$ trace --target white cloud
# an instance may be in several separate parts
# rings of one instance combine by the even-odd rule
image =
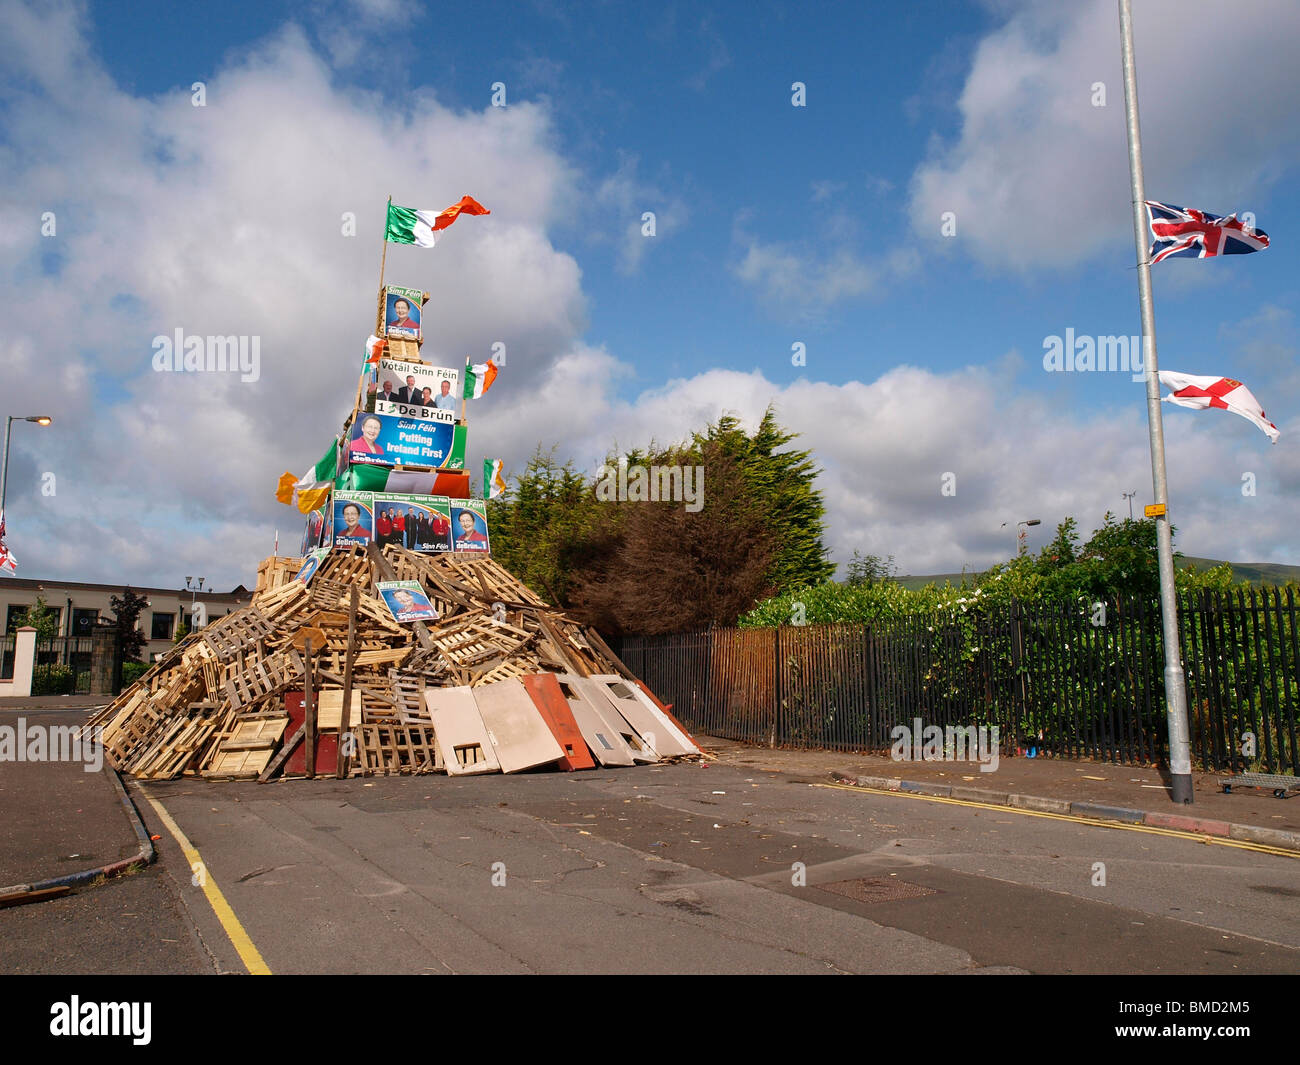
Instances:
[[[616,437],[622,448],[683,440],[725,411],[737,414],[751,430],[769,404],[775,404],[780,425],[802,434],[793,446],[811,449],[823,471],[817,484],[827,498],[827,542],[837,563],[847,562],[853,551],[895,557],[903,572],[925,573],[983,569],[1010,556],[1015,535],[1001,525],[1038,517],[1043,525],[1031,534],[1031,550],[1046,544],[1060,520],[1073,515],[1086,536],[1107,512],[1127,516],[1123,492],[1137,488],[1139,506],[1152,497],[1143,387],[1135,383],[1128,409],[1084,415],[1066,409],[1051,395],[1007,392],[1009,357],[992,366],[937,373],[909,366],[898,366],[870,382],[829,383],[803,380],[780,386],[760,374],[715,369],[653,389],[625,402],[609,398],[619,367],[606,353],[587,351],[566,357],[536,396],[485,416],[493,440],[507,439],[520,467],[539,439],[592,472]],[[1294,558],[1292,531],[1300,517],[1300,414],[1280,423],[1284,436],[1276,447],[1244,420],[1178,410],[1165,412],[1169,476],[1180,550],[1193,555],[1252,561]],[[566,394],[570,378],[589,382],[588,398],[559,430],[545,413]],[[1241,472],[1257,472],[1258,496],[1241,496]],[[943,495],[943,475],[955,474],[956,495]]]
[[[1022,270],[1043,266],[1068,266],[1109,246],[1121,249],[1132,233],[1117,7],[1112,0],[1060,4],[1010,3],[1007,24],[979,42],[958,104],[962,129],[957,142],[939,147],[912,176],[912,220],[919,235],[938,240],[942,213],[957,213],[957,242],[976,258],[993,266]],[[1300,133],[1293,116],[1294,101],[1300,97],[1300,71],[1293,58],[1300,45],[1300,7],[1291,0],[1240,0],[1226,19],[1223,6],[1210,0],[1147,0],[1135,6],[1135,35],[1147,195],[1220,213],[1247,209],[1297,157]],[[1093,107],[1093,84],[1105,85],[1106,105]]]
[[[732,270],[740,280],[759,289],[764,298],[795,317],[816,316],[837,304],[875,293],[889,281],[913,273],[920,265],[920,257],[913,248],[898,248],[882,258],[871,259],[858,255],[847,242],[827,251],[815,250],[805,243],[766,242],[744,230],[743,225],[737,227],[737,242],[744,250]],[[836,214],[827,220],[831,230],[844,234],[844,216]]]
[[[689,216],[689,208],[679,196],[665,193],[659,185],[642,179],[639,175],[639,156],[624,155],[617,170],[600,181],[595,188],[595,202],[613,218],[612,228],[617,235],[617,267],[620,273],[629,275],[637,273],[648,250],[683,227]],[[653,233],[646,231],[650,221],[644,217],[648,211],[653,214]]]
[[[452,112],[427,93],[398,108],[336,84],[328,66],[293,25],[207,76],[207,107],[191,107],[189,87],[156,97],[134,97],[111,82],[88,52],[81,8],[57,5],[36,18],[23,5],[0,6],[0,85],[6,97],[0,176],[10,205],[0,217],[0,243],[15,268],[0,295],[0,311],[9,326],[0,342],[0,388],[12,409],[53,414],[53,427],[15,434],[8,499],[10,540],[27,576],[63,569],[83,578],[168,580],[171,568],[248,581],[256,561],[270,551],[274,527],[298,528],[301,519],[272,500],[279,472],[305,468],[340,427],[354,393],[364,339],[373,327],[384,200],[439,209],[469,192],[493,210],[490,218],[463,218],[432,251],[390,246],[386,277],[429,290],[426,351],[455,366],[505,341],[509,368],[493,395],[534,389],[585,328],[585,304],[577,262],[551,245],[545,230],[573,202],[574,172],[555,151],[548,113],[525,102],[479,112]],[[254,384],[229,375],[153,373],[151,339],[181,327],[185,333],[259,336],[262,374]],[[43,498],[36,487],[46,469],[57,475],[57,495]],[[64,261],[57,277],[42,273],[40,256],[53,251]],[[57,237],[39,236],[41,212],[57,212]],[[355,213],[357,237],[342,236],[344,212]]]

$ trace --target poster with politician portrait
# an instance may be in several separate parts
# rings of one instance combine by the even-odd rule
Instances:
[[[313,576],[329,553],[330,548],[326,547],[311,551],[304,560],[303,564],[294,579],[301,580],[304,584],[308,584]]]
[[[450,507],[454,552],[489,553],[489,543],[486,510],[486,502],[482,500],[450,500]]]
[[[460,371],[419,362],[405,362],[400,360],[380,359],[373,389],[373,412],[380,415],[397,415],[409,418],[428,418],[435,411],[444,411],[454,415],[460,402]]]
[[[385,289],[384,320],[384,335],[391,338],[412,339],[417,341],[421,340],[421,318],[424,293],[420,290],[388,285]]]
[[[304,557],[319,548],[327,548],[331,545],[333,510],[328,501],[325,506],[308,514],[304,536],[299,556]]]
[[[333,521],[334,529],[334,546],[341,547],[357,545],[366,546],[371,542],[374,527],[372,493],[341,493],[335,492]]]
[[[418,581],[382,581],[377,583],[376,587],[395,621],[401,623],[435,620],[440,616]]]
[[[451,411],[430,408],[422,417],[410,418],[390,414],[358,413],[349,434],[347,453],[349,464],[398,466],[411,465],[435,468],[462,468],[464,460],[463,454],[464,426],[458,426]]]
[[[407,550],[432,553],[452,551],[450,501],[445,497],[439,497],[394,493],[375,493],[374,498],[375,533],[373,542],[381,547],[394,544]]]

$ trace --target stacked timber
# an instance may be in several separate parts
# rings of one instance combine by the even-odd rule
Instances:
[[[268,779],[278,774],[346,776],[371,773],[472,772],[550,764],[569,769],[595,765],[625,765],[700,753],[682,726],[627,670],[596,632],[553,608],[486,555],[416,553],[395,545],[378,547],[332,549],[306,581],[296,576],[303,559],[267,559],[259,568],[258,587],[249,605],[189,635],[137,682],[88,722],[114,768],[142,779],[170,779],[189,774],[218,779]],[[398,623],[377,591],[379,581],[417,581],[435,609],[428,621]],[[549,729],[550,740],[535,727],[530,708]]]

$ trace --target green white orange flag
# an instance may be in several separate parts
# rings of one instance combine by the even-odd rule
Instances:
[[[436,239],[435,234],[453,224],[461,214],[486,215],[491,212],[469,196],[465,196],[455,204],[441,211],[424,210],[401,207],[389,203],[385,236],[385,241],[424,247],[434,247]]]
[[[472,364],[467,363],[464,378],[463,398],[468,399],[481,397],[493,384],[498,374],[498,368],[493,359],[484,364]]]
[[[484,464],[484,474],[483,478],[485,499],[493,499],[503,494],[508,488],[503,476],[503,465],[502,460],[485,459]]]
[[[288,505],[296,503],[301,513],[306,514],[319,508],[324,502],[333,487],[336,471],[338,438],[336,437],[320,460],[300,477],[296,479],[290,471],[281,475],[275,496],[279,502]]]

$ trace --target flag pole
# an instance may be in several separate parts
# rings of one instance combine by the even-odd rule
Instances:
[[[1154,493],[1164,650],[1165,654],[1165,682],[1172,802],[1191,805],[1193,798],[1185,677],[1181,660],[1171,531],[1168,510],[1168,493],[1150,267],[1133,38],[1131,0],[1118,0],[1119,8],[1134,228],[1138,265],[1138,288],[1144,347],[1144,361]]]
[[[461,388],[461,397],[462,401],[460,417],[460,424],[466,425],[466,416],[467,400],[465,396],[465,381],[462,379]],[[466,375],[470,368],[470,364],[467,359],[466,370]]]
[[[387,202],[384,226],[382,231],[383,239],[383,250],[381,256],[381,270],[379,284],[379,290],[382,295],[384,284],[384,279],[386,263],[387,237],[387,223],[391,206],[392,199],[390,194]]]

